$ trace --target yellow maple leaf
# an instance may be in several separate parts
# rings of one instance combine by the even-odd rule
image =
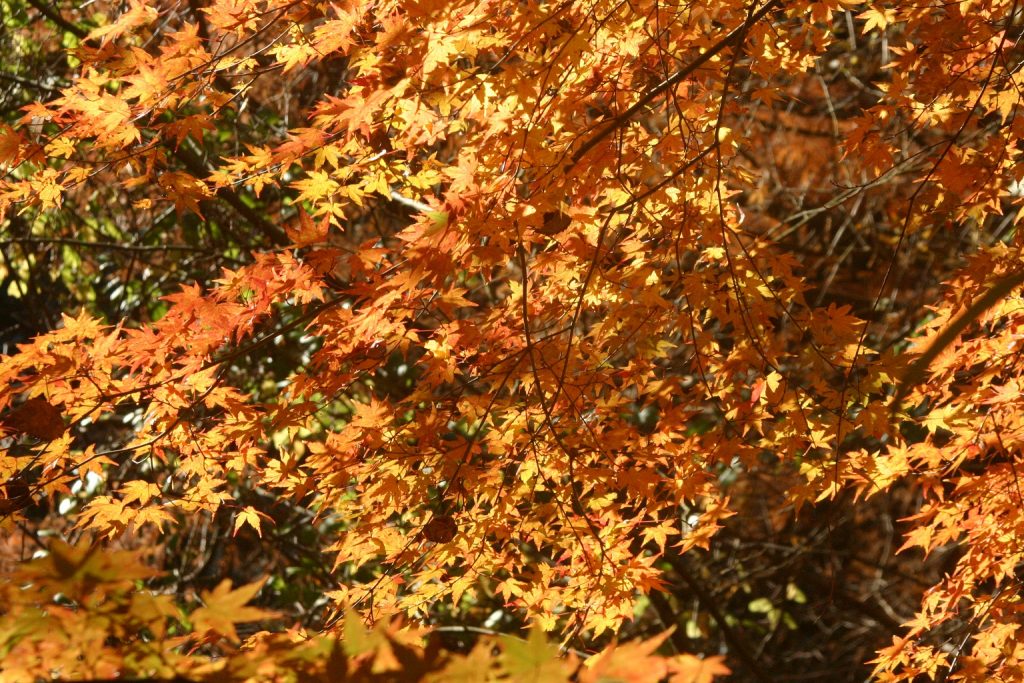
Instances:
[[[858,15],[858,19],[865,19],[865,24],[863,30],[864,35],[871,32],[873,28],[877,28],[883,32],[890,24],[895,23],[896,15],[895,9],[890,8],[872,8]]]
[[[266,516],[256,510],[251,506],[247,506],[236,515],[234,526],[234,530],[233,534],[236,535],[242,526],[247,525],[251,526],[256,532],[258,536],[262,537],[260,518]]]
[[[237,642],[239,638],[235,628],[237,624],[275,617],[276,613],[268,610],[246,606],[249,601],[260,591],[264,581],[259,581],[231,590],[231,581],[226,579],[219,584],[213,591],[204,591],[200,594],[205,605],[194,611],[190,617],[197,634],[205,632],[222,636]]]

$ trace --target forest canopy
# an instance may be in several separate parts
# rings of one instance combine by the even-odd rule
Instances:
[[[853,0],[520,0],[94,0],[0,0],[0,680],[352,681],[557,681],[1024,680],[1024,498],[1021,488],[1024,238],[1016,232],[1024,202],[1023,4],[1016,0],[865,2]]]

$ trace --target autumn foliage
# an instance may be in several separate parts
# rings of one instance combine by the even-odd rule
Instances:
[[[0,305],[0,447],[0,679],[365,680],[704,681],[733,672],[738,680],[1024,680],[1021,586],[1024,551],[1022,376],[1024,237],[1016,233],[1024,195],[1022,88],[1024,5],[1015,0],[898,3],[839,0],[763,2],[312,0],[102,0],[73,7],[33,0],[1,0],[10,63],[0,67]]]

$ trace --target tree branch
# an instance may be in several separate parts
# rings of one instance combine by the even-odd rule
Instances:
[[[228,187],[222,187],[216,191],[217,196],[230,206],[253,227],[265,236],[275,245],[283,245],[288,243],[289,241],[284,231],[261,215],[256,210],[244,203],[239,195]],[[172,152],[185,166],[190,173],[198,178],[206,175],[210,172],[203,161],[191,151],[184,147],[180,147]]]
[[[723,635],[729,647],[749,670],[755,679],[764,683],[772,680],[761,666],[756,657],[747,645],[746,636],[729,625],[724,615],[713,598],[690,572],[681,558],[676,556],[670,556],[666,554],[665,558],[671,565],[682,581],[699,602],[709,613]]]
[[[88,31],[72,23],[66,19],[55,9],[45,4],[39,0],[27,0],[28,4],[35,8],[47,18],[65,31],[70,33],[80,39],[84,39],[88,35]]]
[[[773,10],[781,7],[781,0],[771,0],[760,9],[753,13],[742,23],[691,62],[648,91],[635,103],[610,121],[572,155],[569,169],[574,166],[591,150],[605,138],[629,121],[636,114],[657,97],[686,78],[724,49],[741,41],[752,26]]]

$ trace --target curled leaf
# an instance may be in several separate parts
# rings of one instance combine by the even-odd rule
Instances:
[[[453,540],[458,530],[454,520],[450,516],[444,515],[433,517],[423,528],[423,534],[426,539],[432,542],[439,543],[447,543]]]
[[[44,441],[52,441],[62,436],[66,428],[64,424],[60,410],[42,397],[35,397],[27,401],[7,415],[3,420],[3,425],[18,433],[23,433]]]
[[[6,482],[3,487],[4,497],[0,499],[0,515],[9,514],[23,509],[31,505],[32,501],[29,486],[23,481],[19,479],[13,479]]]

